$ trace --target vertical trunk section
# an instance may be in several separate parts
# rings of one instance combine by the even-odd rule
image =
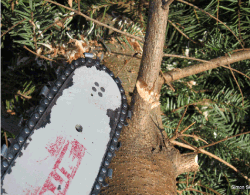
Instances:
[[[154,93],[154,91],[157,95],[159,91],[158,86],[159,71],[160,71],[163,52],[163,48],[165,41],[165,35],[168,16],[168,11],[162,9],[162,1],[156,0],[158,1],[150,1],[149,15],[148,17],[147,30],[143,50],[143,54],[140,67],[139,74],[137,80],[137,84],[141,82],[141,90],[148,90],[149,93]],[[148,126],[147,123],[151,120],[149,113],[151,109],[152,104],[158,100],[153,94],[151,98],[146,94],[144,95],[148,97],[143,98],[141,94],[138,93],[137,87],[136,87],[132,98],[131,107],[133,112],[133,116],[130,122],[130,128],[122,135],[129,143],[133,143],[131,147],[138,149],[147,148],[152,148],[156,144],[155,140],[154,133]]]
[[[152,120],[152,115],[157,115],[159,119],[160,108],[158,104],[160,90],[163,82],[159,75],[163,52],[163,48],[165,41],[165,34],[168,16],[168,10],[162,9],[162,1],[157,0],[155,1],[150,1],[150,8],[142,59],[139,73],[131,104],[133,114],[132,118],[129,122],[129,126],[124,128],[120,139],[122,146],[111,163],[111,168],[114,170],[113,179],[108,179],[109,187],[103,188],[101,194],[109,195],[119,194],[123,195],[128,194],[172,194],[176,194],[176,181],[177,165],[181,156],[178,151],[170,145],[166,146],[164,142],[160,131]],[[161,118],[156,122],[161,126]],[[153,110],[151,105],[158,105]]]

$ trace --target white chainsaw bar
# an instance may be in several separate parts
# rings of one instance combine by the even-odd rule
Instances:
[[[85,52],[85,57],[68,64],[66,70],[57,72],[58,78],[49,88],[45,86],[41,93],[44,97],[34,111],[19,135],[7,150],[2,152],[3,156],[1,174],[2,188],[1,190],[2,194],[16,195],[85,195],[98,195],[102,186],[107,186],[105,179],[107,176],[112,177],[112,170],[108,168],[115,151],[118,147],[118,140],[123,125],[127,125],[126,121],[127,115],[127,100],[119,78],[115,78],[113,73],[104,65],[100,65],[100,61],[92,59],[93,55]]]

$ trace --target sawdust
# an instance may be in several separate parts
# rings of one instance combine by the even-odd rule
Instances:
[[[123,47],[119,44],[114,45],[107,42],[107,46],[111,49],[113,55],[104,55],[104,65],[106,66],[116,75],[123,66],[125,61],[127,60],[127,61],[133,56],[135,52],[130,49],[127,45],[124,45]],[[138,57],[133,57],[127,65],[119,74],[119,78],[121,79],[123,87],[129,103],[131,102],[131,97],[135,87],[138,74],[140,66],[141,59]],[[125,49],[122,48],[125,47]]]

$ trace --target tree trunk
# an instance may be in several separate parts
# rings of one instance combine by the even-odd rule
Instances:
[[[122,146],[111,163],[111,167],[114,171],[113,178],[108,181],[110,187],[103,188],[101,194],[150,194],[176,194],[176,177],[180,174],[189,171],[194,171],[198,169],[198,165],[195,161],[196,154],[186,155],[181,155],[168,140],[164,140],[162,133],[162,123],[160,113],[159,100],[161,87],[163,83],[163,79],[159,75],[163,52],[163,48],[165,41],[165,33],[168,16],[168,6],[163,8],[162,1],[159,0],[155,1],[150,1],[150,6],[147,29],[143,51],[143,55],[135,89],[132,98],[131,107],[133,115],[128,127],[124,128],[120,139]],[[179,165],[183,161],[182,166]]]

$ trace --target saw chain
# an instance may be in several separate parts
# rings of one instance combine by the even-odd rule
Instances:
[[[108,185],[105,181],[106,176],[112,178],[112,169],[108,168],[112,159],[115,155],[115,151],[119,148],[120,144],[118,140],[123,126],[127,126],[126,118],[131,118],[131,113],[128,109],[127,99],[119,77],[115,78],[114,74],[105,66],[100,64],[100,60],[93,58],[93,54],[85,53],[85,58],[80,58],[67,65],[63,68],[59,68],[56,72],[57,76],[57,80],[50,83],[50,87],[44,86],[40,94],[43,96],[39,105],[33,111],[18,135],[12,142],[8,149],[5,144],[2,148],[1,177],[1,194],[20,195],[24,194],[27,195],[73,195],[82,194],[99,195],[102,186],[106,187]]]

